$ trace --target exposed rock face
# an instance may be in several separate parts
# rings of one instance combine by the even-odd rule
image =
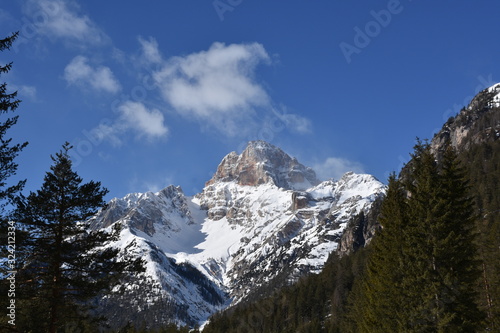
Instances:
[[[295,211],[307,207],[308,204],[312,199],[308,193],[306,192],[294,192],[292,195],[292,210]]]
[[[448,141],[452,146],[458,150],[466,150],[472,145],[483,142],[490,142],[500,139],[500,114],[499,110],[500,104],[500,83],[481,92],[473,98],[467,107],[462,109],[459,114],[451,118],[445,123],[443,127],[433,138],[431,144],[432,149],[439,152],[445,145]]]
[[[375,200],[368,212],[362,212],[358,215],[352,217],[347,226],[341,238],[337,249],[337,253],[342,256],[353,252],[362,247],[366,246],[371,240],[375,234],[381,227],[378,221],[378,217],[380,213],[380,209],[382,202],[383,196],[381,196]]]
[[[306,167],[280,149],[264,141],[251,141],[240,156],[236,152],[232,152],[225,157],[218,167],[216,173],[211,180],[206,183],[207,186],[218,182],[226,182],[235,181],[240,185],[254,186],[270,182],[279,187],[286,189],[297,189],[302,190],[318,184],[319,182],[314,171],[310,168]]]
[[[151,236],[155,234],[155,226],[162,225],[173,230],[178,230],[180,227],[172,223],[172,219],[167,217],[171,214],[175,214],[186,223],[190,224],[194,223],[190,213],[184,193],[180,187],[171,185],[156,194],[151,192],[141,193],[132,193],[121,199],[116,198],[111,200],[105,209],[99,212],[92,220],[99,221],[94,227],[99,228],[105,228],[118,221],[125,221],[127,226]]]

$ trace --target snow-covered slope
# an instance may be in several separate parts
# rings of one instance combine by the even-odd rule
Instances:
[[[107,307],[120,309],[112,304],[128,304],[136,313],[154,317],[147,320],[151,323],[169,321],[191,325],[202,322],[215,312],[250,296],[257,296],[272,284],[292,282],[304,273],[320,271],[331,252],[335,250],[349,218],[363,211],[367,212],[374,200],[385,192],[385,186],[370,175],[347,173],[339,181],[318,182],[313,171],[287,155],[280,149],[262,141],[250,143],[242,154],[231,153],[223,159],[215,175],[201,192],[193,197],[185,197],[180,187],[170,186],[158,193],[131,194],[121,199],[113,199],[106,208],[95,216],[92,222],[94,228],[106,228],[117,222],[124,226],[121,237],[113,246],[119,247],[123,255],[142,256],[147,262],[146,272],[128,279],[123,287],[104,300]],[[130,314],[121,319],[119,311],[114,311],[116,326],[130,320]]]

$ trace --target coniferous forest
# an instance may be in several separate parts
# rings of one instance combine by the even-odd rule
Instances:
[[[398,174],[394,173],[389,177],[385,198],[373,210],[378,227],[374,238],[350,253],[333,252],[321,273],[305,276],[295,283],[279,289],[270,286],[266,297],[243,302],[213,316],[202,332],[324,332],[349,333],[368,332],[500,332],[500,138],[492,129],[500,122],[500,108],[488,99],[490,95],[485,91],[477,99],[472,109],[465,109],[446,123],[444,129],[431,142],[417,140],[410,160]],[[72,147],[66,143],[54,156],[40,189],[25,196],[21,193],[25,181],[9,182],[18,169],[15,159],[29,143],[13,143],[7,132],[15,124],[19,116],[13,114],[20,104],[15,92],[9,94],[5,83],[0,85],[0,113],[5,119],[0,124],[0,181],[2,257],[7,258],[1,272],[4,277],[15,276],[14,286],[8,278],[2,279],[0,291],[2,304],[8,304],[10,292],[15,293],[15,326],[8,322],[13,318],[2,316],[0,323],[2,330],[16,332],[87,332],[108,331],[106,320],[94,311],[96,298],[116,286],[125,272],[140,272],[144,270],[142,261],[116,261],[116,250],[98,251],[99,245],[118,237],[119,229],[108,232],[93,229],[85,221],[105,205],[106,188],[96,181],[85,182],[73,169],[68,152]],[[470,132],[458,145],[448,135],[454,127],[469,122]],[[178,328],[175,324],[166,323],[158,332],[189,332],[189,328]],[[0,40],[0,51],[8,51],[18,34]],[[118,332],[145,332],[149,331],[131,323]],[[353,227],[363,221],[365,216],[353,216]],[[0,75],[8,72],[13,64],[0,66]]]

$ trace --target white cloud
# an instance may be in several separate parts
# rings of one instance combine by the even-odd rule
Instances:
[[[37,32],[53,38],[61,38],[80,43],[91,44],[101,43],[108,38],[89,17],[80,13],[80,8],[76,1],[70,0],[31,0],[26,3],[25,12],[35,20]]]
[[[284,106],[276,106],[262,85],[255,78],[258,65],[270,63],[270,58],[263,46],[259,43],[226,45],[221,43],[215,43],[207,50],[180,57],[163,58],[156,40],[151,37],[147,38],[139,37],[142,64],[155,65],[157,69],[152,74],[152,82],[147,83],[151,89],[157,89],[170,110],[189,120],[196,121],[206,130],[215,130],[226,137],[254,137],[261,134],[262,128],[277,132],[286,129],[296,133],[302,134],[311,132],[311,122],[307,118],[288,112]],[[163,110],[148,110],[144,104],[129,101],[121,104],[117,109],[120,115],[113,123],[99,126],[96,130],[116,145],[122,144],[122,136],[126,131],[133,130],[140,136],[150,140],[168,135],[168,128],[164,125]],[[80,56],[72,60],[65,70],[65,78],[71,85],[86,81],[92,86],[114,81],[111,71],[107,72],[109,81],[102,78],[96,83],[97,71],[105,76],[106,67],[92,68],[87,58]]]
[[[76,56],[66,67],[64,71],[64,79],[70,84],[85,86],[90,85],[94,90],[112,93],[117,93],[121,88],[119,83],[114,76],[112,72],[108,67],[102,66],[95,68],[91,67],[87,58],[83,56]]]
[[[340,179],[347,171],[352,171],[356,173],[364,173],[364,168],[360,163],[347,160],[347,159],[335,157],[328,157],[324,162],[314,165],[313,169],[314,169],[319,179],[324,180],[331,179],[329,178]]]
[[[164,116],[159,110],[155,109],[148,110],[142,103],[128,101],[117,107],[121,114],[121,121],[125,127],[135,130],[140,136],[145,136],[149,139],[153,139],[163,137],[168,134],[168,129],[164,124]]]
[[[229,136],[234,136],[238,131],[238,127],[247,121],[254,113],[256,107],[270,107],[270,99],[263,87],[254,80],[255,68],[261,63],[268,63],[270,59],[262,45],[257,43],[249,44],[233,44],[227,46],[221,43],[214,43],[208,50],[182,57],[174,57],[164,63],[161,69],[154,74],[155,81],[160,88],[163,98],[180,114],[188,118],[199,120],[205,124],[213,127]]]
[[[151,37],[147,40],[140,37],[138,38],[140,45],[141,43],[142,55],[142,60],[146,62],[147,63],[158,64],[162,62],[162,57],[160,52],[158,48],[158,44],[156,40],[152,37]]]
[[[106,139],[114,145],[119,146],[123,144],[122,138],[123,134],[130,131],[135,132],[137,138],[145,138],[149,141],[162,138],[167,136],[169,131],[168,128],[164,123],[164,116],[158,109],[148,109],[144,104],[137,102],[127,101],[116,107],[120,114],[118,118],[113,122],[102,123],[91,131],[91,135],[100,141]]]
[[[275,123],[277,119],[289,130],[296,133],[303,134],[311,132],[311,122],[307,118],[291,113],[287,113],[284,106],[277,107],[262,85],[256,78],[256,69],[260,64],[271,64],[271,59],[264,47],[258,43],[227,45],[217,42],[212,44],[208,50],[190,54],[182,57],[173,57],[167,60],[162,60],[160,69],[153,73],[153,77],[164,100],[171,105],[174,111],[186,118],[198,121],[204,129],[214,129],[227,137],[253,137],[265,124],[262,119]],[[143,48],[144,57],[156,62],[161,58],[156,41],[150,37],[149,41],[139,40]]]

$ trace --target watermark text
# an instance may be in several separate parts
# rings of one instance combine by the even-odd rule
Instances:
[[[16,229],[15,222],[9,220],[8,224],[7,241],[7,277],[8,285],[7,296],[8,298],[7,315],[9,319],[8,322],[10,325],[15,326],[16,314],[16,248]]]

